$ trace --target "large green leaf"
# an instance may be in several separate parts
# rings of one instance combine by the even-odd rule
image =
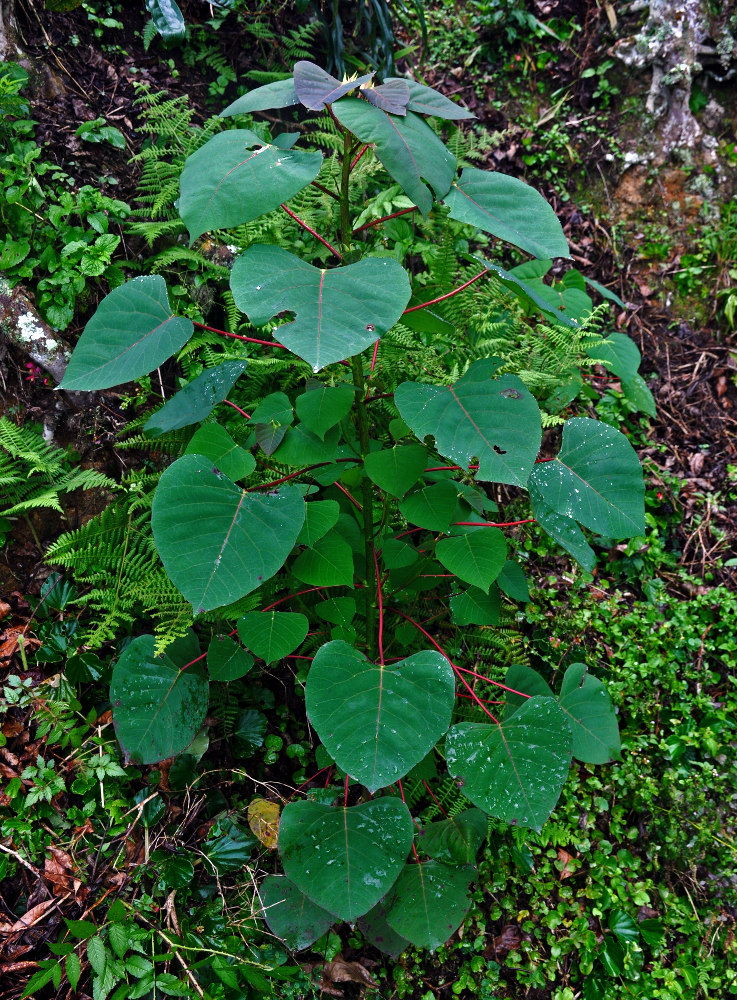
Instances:
[[[102,301],[85,328],[72,355],[60,388],[81,391],[97,390],[121,384],[153,371],[188,341],[193,331],[193,324],[189,319],[174,316],[170,307],[165,282],[160,275],[134,278],[110,292]]]
[[[538,191],[517,178],[496,172],[466,167],[443,200],[450,210],[451,218],[473,225],[539,258],[570,257],[569,248],[560,223],[552,208]]]
[[[339,766],[371,791],[394,783],[425,757],[449,726],[454,702],[455,687],[452,667],[441,653],[429,650],[422,651],[388,667],[369,662],[360,651],[341,641],[332,641],[322,646],[314,657],[308,676],[305,691],[307,713],[323,744]]]
[[[559,704],[568,717],[573,737],[573,757],[589,764],[604,764],[620,757],[620,739],[616,716],[610,697],[604,685],[588,672],[585,664],[575,663],[569,666],[564,677],[559,698]]]
[[[439,386],[409,382],[402,383],[396,390],[394,400],[403,419],[421,440],[428,435],[434,436],[436,447],[440,454],[466,468],[475,457],[479,460],[477,479],[525,486],[530,475],[541,443],[540,413],[535,399],[519,378],[513,375],[503,375],[494,379],[494,373],[501,363],[498,359],[488,358],[474,362],[454,385]]]
[[[436,545],[435,556],[442,565],[460,579],[488,594],[491,586],[498,576],[506,560],[507,548],[505,536],[500,529],[492,527],[469,528],[464,533],[441,539]]]
[[[169,431],[187,426],[205,419],[218,403],[224,400],[239,377],[246,369],[248,360],[238,361],[226,361],[213,368],[207,369],[176,393],[163,407],[150,417],[144,426],[145,432],[154,437]]]
[[[340,428],[335,427],[326,432],[323,440],[303,425],[298,425],[288,429],[278,447],[273,453],[275,460],[283,464],[296,467],[331,462],[335,457],[338,447],[340,435]]]
[[[523,570],[519,563],[513,560],[507,560],[504,565],[497,579],[498,586],[510,599],[525,603],[531,601],[528,584]]]
[[[407,84],[410,94],[410,98],[407,110],[426,115],[452,120],[470,119],[476,117],[473,113],[454,103],[442,94],[429,87],[408,79],[389,77],[384,79],[387,83],[397,80]]]
[[[335,526],[338,520],[340,509],[338,502],[333,500],[307,502],[305,510],[305,522],[297,539],[297,544],[303,544],[309,548],[313,546]]]
[[[199,643],[192,633],[187,638],[174,642],[163,655],[154,656],[154,636],[144,635],[132,640],[118,659],[113,670],[110,692],[114,727],[126,760],[136,763],[149,764],[180,754],[193,741],[205,718],[208,704],[208,681],[195,667],[183,668],[199,655]]]
[[[528,484],[534,516],[540,526],[548,534],[588,572],[593,572],[596,564],[596,556],[576,521],[553,510],[533,483]]]
[[[395,497],[402,497],[421,476],[427,463],[427,453],[424,447],[417,445],[397,446],[390,449],[385,448],[365,456],[364,467],[368,476],[379,488]]]
[[[314,903],[285,876],[269,875],[261,884],[259,890],[264,916],[272,932],[285,941],[289,949],[297,951],[306,948],[325,933],[334,922],[335,917]]]
[[[409,523],[433,531],[447,531],[456,509],[458,496],[454,482],[447,480],[442,480],[407,496],[399,505],[399,510]]]
[[[349,922],[366,913],[387,893],[400,873],[413,839],[413,825],[409,810],[398,797],[388,796],[347,808],[338,808],[307,801],[288,803],[282,814],[279,832],[279,849],[286,875],[319,906]]]
[[[296,105],[299,101],[295,90],[293,78],[289,77],[288,79],[276,81],[250,91],[233,102],[220,113],[220,117],[228,117],[243,113],[281,108]]]
[[[201,455],[185,455],[163,472],[153,503],[152,522],[155,544],[170,578],[192,604],[196,614],[227,605],[256,589],[282,567],[294,544],[304,521],[304,500],[298,488],[287,485],[274,492],[248,492],[238,487]]]
[[[560,451],[554,460],[535,465],[529,481],[530,493],[537,493],[544,503],[563,516],[576,520],[593,531],[612,538],[622,538],[644,534],[644,480],[638,457],[626,437],[608,424],[585,418],[571,418],[564,426]]]
[[[466,591],[452,595],[450,599],[450,605],[453,622],[457,625],[462,626],[470,624],[483,625],[495,625],[499,623],[501,602],[498,588],[493,584],[488,594],[476,587],[470,587]]]
[[[428,215],[434,198],[422,178],[428,182],[439,199],[450,189],[456,167],[456,159],[419,115],[409,111],[404,118],[391,115],[364,101],[354,98],[345,98],[333,107],[333,113],[340,122],[362,142],[372,146],[378,158],[392,177],[396,180],[424,215]]]
[[[435,949],[446,942],[462,922],[469,908],[468,888],[476,870],[470,866],[451,866],[435,861],[419,864],[409,864],[405,866],[385,902],[387,923],[398,933],[417,947]]]
[[[550,815],[558,799],[569,769],[571,758],[571,732],[565,715],[554,699],[537,696],[529,699],[508,719],[497,725],[462,723],[451,728],[445,742],[447,765],[452,776],[463,780],[463,794],[486,812],[509,823],[539,830]]]
[[[316,178],[322,164],[322,153],[293,150],[286,151],[274,145],[264,145],[259,137],[249,130],[229,130],[215,135],[187,159],[180,180],[179,214],[189,230],[191,243],[204,232],[220,228],[231,228],[253,220],[275,209]]]
[[[299,60],[294,64],[293,77],[295,91],[300,103],[309,109],[315,111],[323,110],[326,105],[333,103],[362,84],[367,83],[373,78],[373,73],[368,73],[352,81],[341,82],[317,65],[307,60]]]
[[[306,637],[309,625],[308,620],[302,613],[273,611],[247,613],[238,620],[238,634],[241,640],[248,649],[268,665],[285,657],[299,647]]]
[[[210,642],[207,655],[207,664],[210,677],[214,680],[221,682],[230,682],[240,678],[249,672],[254,663],[254,658],[228,635],[214,635]]]
[[[235,482],[248,476],[254,471],[256,464],[252,454],[236,444],[224,428],[214,423],[209,423],[198,429],[187,446],[185,454],[197,454],[202,455],[215,464],[225,476]]]
[[[358,919],[357,925],[368,941],[381,951],[396,959],[411,943],[394,931],[389,925],[386,919],[386,913],[382,902],[379,902],[366,914]]]
[[[474,865],[477,853],[487,834],[488,818],[480,809],[466,809],[454,816],[424,826],[419,834],[418,847],[435,860],[450,864]]]
[[[353,404],[355,395],[353,389],[346,385],[331,386],[323,385],[318,388],[312,389],[297,397],[295,401],[295,408],[298,416],[305,426],[321,439],[325,438],[325,433],[339,423],[349,412]]]
[[[573,319],[568,317],[561,308],[562,303],[558,297],[552,304],[547,293],[539,283],[529,283],[511,271],[507,271],[498,265],[476,256],[467,258],[478,262],[494,275],[497,281],[528,308],[533,311],[540,311],[551,321],[568,328],[577,328],[579,324]]]
[[[320,539],[310,548],[302,552],[297,558],[292,566],[292,572],[297,579],[311,586],[332,586],[341,585],[352,586],[354,571],[353,553],[350,545],[339,534],[333,533]]]
[[[285,346],[313,366],[315,372],[332,363],[343,360],[365,349],[379,338],[399,319],[410,297],[409,278],[397,261],[386,258],[366,258],[354,264],[329,270],[314,267],[280,247],[263,245],[252,245],[236,259],[231,276],[231,287],[236,305],[246,313],[254,325],[263,325],[273,316],[285,310],[296,313],[296,320],[277,328],[276,335]]]

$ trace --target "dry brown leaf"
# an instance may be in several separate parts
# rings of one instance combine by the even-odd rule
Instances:
[[[277,843],[280,813],[280,804],[261,798],[255,798],[249,803],[247,815],[249,827],[261,843],[271,850],[276,849]]]
[[[522,937],[521,932],[518,926],[513,924],[507,924],[502,929],[501,934],[494,938],[494,949],[497,955],[502,956],[506,955],[509,951],[517,949],[521,943]]]
[[[10,605],[4,601],[0,600],[0,620],[5,617],[10,613],[11,609]]]
[[[378,989],[378,985],[374,980],[365,966],[359,962],[346,961],[339,954],[334,960],[323,966],[323,983],[352,982],[370,986]]]
[[[562,881],[574,874],[574,871],[569,868],[569,863],[573,860],[573,856],[564,850],[559,848],[557,852],[557,856],[559,861],[563,862],[563,868],[560,870],[559,875],[560,880]]]
[[[56,905],[56,900],[52,899],[47,899],[31,908],[17,921],[11,927],[9,933],[21,932],[33,926],[41,920],[44,915],[48,910]]]

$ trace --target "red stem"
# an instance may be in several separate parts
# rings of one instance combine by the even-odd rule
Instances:
[[[423,784],[440,810],[443,815],[447,817],[448,815],[434,794],[425,780],[423,778]]]
[[[531,518],[510,522],[453,522],[454,525],[463,526],[481,526],[508,527],[522,525],[536,522],[536,518]]]
[[[297,477],[314,469],[334,464],[331,460],[330,462],[326,462],[316,463],[307,467],[273,481],[256,485],[250,488],[247,492],[249,492],[260,489],[269,489],[284,482]],[[335,460],[337,462],[357,462],[361,460],[349,458],[340,458]]]
[[[401,779],[398,779],[398,784],[400,792],[402,802],[406,805],[402,782]],[[413,853],[416,861],[419,863],[419,859],[415,845],[413,840],[412,847]],[[415,824],[420,830],[419,825],[414,817],[412,817]]]
[[[373,354],[371,363],[370,368],[370,372],[373,372],[375,368],[377,358],[379,342],[378,338],[374,346]]]
[[[391,214],[369,222],[353,230],[352,236],[366,229],[380,225],[383,222],[417,210],[414,206],[410,208],[406,208]]]
[[[344,808],[348,807],[347,806],[348,793],[349,783],[349,776],[350,775],[346,774],[345,782],[344,795]]]
[[[294,791],[287,801],[288,802],[303,788],[308,784],[313,781],[321,774],[325,771],[331,769],[333,765],[332,764],[324,767],[317,772],[312,776],[298,786]]]
[[[346,488],[336,481],[333,485],[337,487],[347,498],[354,506],[360,513],[363,509],[362,505],[352,496]]]
[[[359,161],[368,149],[369,147],[368,145],[364,145],[351,163],[350,167],[351,171],[353,170]]]
[[[485,269],[452,291],[436,298],[404,310],[403,315],[418,310],[445,300],[456,295],[476,281],[490,272]]]
[[[248,420],[251,420],[250,416],[243,410],[235,404],[225,398],[224,403],[237,411]]]
[[[209,331],[231,339],[237,339],[243,341],[286,350],[289,349],[284,345],[274,341],[269,341],[231,333],[195,321],[191,321],[195,327]]]
[[[498,687],[511,693],[513,693],[526,699],[532,697],[529,695],[511,688],[499,682],[479,674],[471,669],[457,666],[456,669],[465,673],[467,673],[484,682]]]
[[[372,551],[377,583],[378,621],[378,640],[379,660],[381,665],[384,665],[383,633],[384,621],[382,587],[381,577],[380,573],[376,549],[372,544]]]
[[[504,705],[506,702],[499,700],[493,700],[476,698],[475,700],[484,704]],[[470,699],[471,695],[460,693],[456,696],[459,698],[465,698]]]
[[[279,206],[304,229],[320,242],[340,260],[344,260],[342,254],[325,239],[300,218],[290,209],[283,203]]]
[[[304,594],[321,590],[324,587],[312,587],[308,588],[282,598],[274,602],[266,608],[262,609],[262,613],[271,610],[280,604],[293,599]]]

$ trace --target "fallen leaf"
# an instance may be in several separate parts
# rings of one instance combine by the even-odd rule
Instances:
[[[11,609],[10,605],[4,601],[0,600],[0,619],[4,618],[10,613]]]
[[[496,954],[502,957],[510,951],[518,948],[522,940],[522,936],[519,927],[513,924],[507,924],[502,929],[501,934],[494,938],[494,950]]]
[[[21,932],[33,926],[41,920],[44,915],[48,910],[56,905],[56,900],[52,899],[48,899],[34,906],[30,909],[10,927],[9,933]]]
[[[320,988],[324,988],[324,983],[333,984],[339,982],[352,982],[370,986],[378,989],[378,984],[371,976],[367,968],[359,962],[346,961],[339,954],[333,961],[324,965],[322,972],[323,983]]]
[[[558,874],[561,881],[565,880],[566,878],[571,877],[574,873],[569,867],[569,862],[573,861],[573,856],[564,850],[559,848],[557,852],[557,856],[559,861],[563,862],[563,867]]]
[[[271,850],[276,849],[277,843],[280,813],[280,804],[261,798],[255,798],[249,803],[247,815],[249,827],[261,843]]]

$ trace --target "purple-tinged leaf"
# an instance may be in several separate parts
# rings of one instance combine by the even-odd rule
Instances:
[[[388,113],[402,116],[406,115],[410,98],[410,89],[406,81],[399,78],[394,78],[376,87],[366,86],[361,87],[361,94],[373,105]]]
[[[305,60],[301,60],[294,64],[294,86],[298,100],[308,109],[316,111],[322,110],[326,105],[333,103],[346,94],[372,79],[373,73],[366,74],[354,80],[341,82],[331,75],[313,63]]]

